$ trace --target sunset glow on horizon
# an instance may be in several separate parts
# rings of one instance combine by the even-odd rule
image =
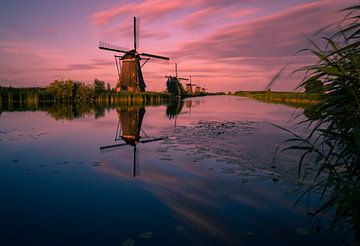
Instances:
[[[130,49],[133,47],[133,15],[141,19],[139,52],[143,52],[170,57],[169,64],[150,62],[145,65],[143,69],[147,90],[160,91],[165,89],[165,75],[174,75],[174,62],[178,63],[179,76],[184,77],[192,76],[194,82],[213,91],[264,90],[271,80],[281,68],[288,64],[287,68],[272,89],[277,90],[293,90],[302,78],[303,74],[290,74],[294,70],[307,64],[312,61],[308,53],[294,54],[301,49],[309,47],[307,38],[318,40],[322,35],[316,34],[319,30],[336,22],[343,14],[340,10],[354,4],[360,4],[360,0],[291,0],[287,1],[245,0],[196,0],[185,2],[178,0],[169,1],[159,0],[121,1],[104,0],[74,1],[24,1],[16,0],[0,3],[1,20],[0,25],[0,85],[17,87],[36,86],[45,86],[57,79],[70,79],[91,84],[95,78],[109,82],[114,87],[118,79],[114,58],[115,53],[98,49],[99,40]],[[326,31],[330,32],[337,26],[333,25]]]

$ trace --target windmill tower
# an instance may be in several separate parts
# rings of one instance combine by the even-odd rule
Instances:
[[[125,54],[121,56],[115,55],[115,59],[116,65],[118,71],[119,79],[117,84],[115,88],[116,91],[144,92],[146,86],[142,72],[142,68],[145,64],[151,58],[166,60],[170,59],[167,57],[145,53],[140,53],[136,50],[139,46],[139,22],[136,21],[136,17],[134,17],[134,49],[130,50],[114,45],[99,41],[99,49],[123,53]],[[141,61],[144,60],[144,62]]]
[[[192,84],[191,75],[190,76],[189,82],[191,83],[186,83],[186,87],[185,89],[188,94],[192,95],[193,93],[193,88],[191,87],[198,85],[196,84]]]

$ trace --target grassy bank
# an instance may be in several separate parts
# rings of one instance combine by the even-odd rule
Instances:
[[[141,93],[121,92],[105,92],[96,96],[96,100],[94,100],[98,103],[111,103],[109,104],[118,103],[126,103],[131,104],[135,103],[146,104],[153,104],[169,102],[173,100],[173,96],[169,93],[165,92],[145,92]]]
[[[124,103],[131,104],[135,103],[140,104],[151,104],[171,102],[173,96],[169,93],[163,92],[152,92],[136,93],[124,92],[104,91],[96,93],[92,93],[83,97],[79,97],[80,92],[74,93],[74,90],[69,90],[68,96],[64,93],[60,96],[47,88],[22,88],[0,87],[0,108],[6,108],[11,109],[12,107],[23,108],[36,107],[37,105],[45,103],[75,103],[98,104],[106,104]]]
[[[283,104],[294,107],[300,107],[304,108],[317,102],[318,94],[313,93],[295,92],[283,92],[263,91],[236,91],[233,95],[251,98],[262,101],[266,102]]]

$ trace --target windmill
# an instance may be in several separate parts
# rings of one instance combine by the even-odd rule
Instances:
[[[193,90],[192,87],[198,85],[196,84],[192,84],[191,75],[190,76],[190,81],[189,79],[190,83],[186,83],[186,88],[185,89],[187,93],[192,94],[193,94]]]
[[[180,82],[180,80],[184,80],[188,81],[190,79],[179,77],[178,76],[177,63],[175,63],[175,76],[170,76],[172,75],[168,76],[165,76],[165,78],[175,78],[179,80]]]
[[[179,97],[182,97],[185,93],[185,91],[182,84],[179,82],[182,80],[187,80],[189,79],[185,78],[178,77],[177,63],[175,63],[175,76],[165,76],[166,79],[167,77],[167,88],[168,92],[172,93]]]
[[[135,16],[134,19],[134,49],[130,50],[114,45],[99,41],[99,49],[123,53],[125,54],[120,56],[115,55],[115,60],[119,78],[118,82],[115,88],[116,91],[143,92],[144,92],[146,87],[141,68],[152,58],[166,60],[170,58],[162,56],[146,53],[140,53],[136,50],[139,46],[139,21],[138,24]],[[141,63],[142,59],[145,61]]]
[[[195,94],[199,94],[200,93],[202,88],[200,86],[196,86],[195,89]]]
[[[129,145],[133,147],[133,177],[139,174],[139,168],[137,154],[138,154],[137,149],[137,144],[142,143],[147,143],[152,142],[159,141],[164,139],[164,137],[156,138],[152,138],[147,135],[141,128],[142,122],[146,111],[144,107],[137,108],[133,107],[123,109],[118,109],[116,110],[118,114],[119,118],[115,136],[115,142],[122,141],[122,143],[105,146],[101,146],[100,150],[110,149],[111,148]],[[141,130],[144,136],[140,136]]]

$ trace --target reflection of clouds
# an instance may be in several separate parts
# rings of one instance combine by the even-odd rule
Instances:
[[[176,134],[167,134],[166,129],[173,129],[170,121],[168,126],[164,126],[163,116],[166,107],[162,106],[158,108],[148,107],[143,126],[149,135],[159,134],[159,125],[162,134],[171,136],[169,141],[160,145],[158,151],[154,151],[155,146],[139,144],[140,162],[140,176],[132,177],[133,169],[132,148],[128,146],[114,150],[112,157],[116,161],[108,161],[93,170],[117,178],[130,184],[135,183],[156,196],[161,202],[173,212],[174,216],[186,229],[182,232],[191,238],[189,240],[201,240],[198,238],[194,239],[186,233],[196,232],[205,235],[215,232],[217,237],[227,243],[237,242],[242,225],[251,225],[258,224],[258,228],[264,228],[270,224],[268,216],[274,207],[286,210],[293,205],[291,201],[282,200],[282,194],[274,192],[273,188],[262,183],[242,184],[243,176],[239,177],[235,175],[219,173],[225,165],[230,168],[229,164],[217,163],[211,166],[215,170],[209,171],[206,167],[209,163],[194,164],[190,161],[195,157],[190,146],[185,147],[174,142]],[[219,112],[221,121],[250,119],[258,121],[266,121],[281,120],[282,124],[286,119],[283,115],[290,115],[293,109],[271,105],[264,107],[263,103],[246,100],[246,103],[239,103],[243,99],[236,97],[208,97],[187,99],[185,103],[192,100],[192,106],[198,104],[203,108],[200,114],[196,109],[190,120],[186,121],[189,117],[179,117],[178,120],[184,120],[181,125],[193,126],[190,122],[214,118],[214,112]],[[242,135],[233,134],[234,129],[229,129],[229,134],[235,135],[237,143],[249,145],[254,144]],[[213,142],[204,141],[204,145],[215,145],[219,148],[228,148],[217,140]],[[171,156],[176,162],[158,160],[158,154],[165,156]],[[266,137],[267,142],[260,142],[263,146],[268,146],[276,140]],[[180,148],[190,151],[192,155],[186,156],[186,152],[174,150]],[[235,145],[237,153],[241,156],[242,150],[239,145]],[[234,222],[231,212],[235,213],[233,218],[239,218],[240,222]],[[246,166],[240,163],[238,167],[246,169]],[[256,221],[261,217],[264,216],[264,221]],[[225,142],[230,144],[229,138],[225,138]],[[259,124],[255,129],[251,128],[251,131],[258,130]],[[185,137],[180,130],[179,136]],[[116,118],[116,113],[110,115]],[[266,127],[261,125],[263,131]],[[145,158],[140,158],[142,153]],[[243,127],[249,127],[246,123]]]
[[[179,175],[173,174],[166,170],[160,169],[155,165],[149,165],[152,163],[140,163],[141,175],[136,178],[140,180],[145,184],[145,188],[156,195],[167,207],[174,211],[175,215],[189,226],[193,227],[193,229],[202,231],[205,233],[216,232],[218,236],[227,241],[231,240],[231,236],[220,226],[221,222],[210,214],[197,209],[199,207],[218,208],[220,207],[218,194],[222,194],[214,189],[216,185],[207,185],[213,181],[205,173],[188,165],[184,165],[185,169],[185,174]],[[100,166],[95,169],[95,170],[124,179],[131,179],[131,170],[125,170],[118,165],[116,167],[113,163],[105,162]]]
[[[212,212],[223,209],[224,201],[231,201],[239,203],[243,206],[258,210],[267,210],[267,205],[258,198],[274,199],[273,195],[265,188],[259,189],[253,188],[235,183],[233,177],[228,178],[215,176],[194,165],[184,162],[180,163],[181,169],[174,170],[167,168],[150,161],[140,163],[141,175],[136,178],[144,184],[144,188],[157,196],[162,203],[171,209],[179,220],[192,229],[207,234],[211,232],[216,232],[216,235],[227,242],[234,242],[236,235],[232,230],[231,225],[227,225],[225,220],[217,213]],[[132,179],[131,175],[130,164],[130,160],[126,169],[117,163],[107,162],[96,168],[97,171],[128,180]]]

